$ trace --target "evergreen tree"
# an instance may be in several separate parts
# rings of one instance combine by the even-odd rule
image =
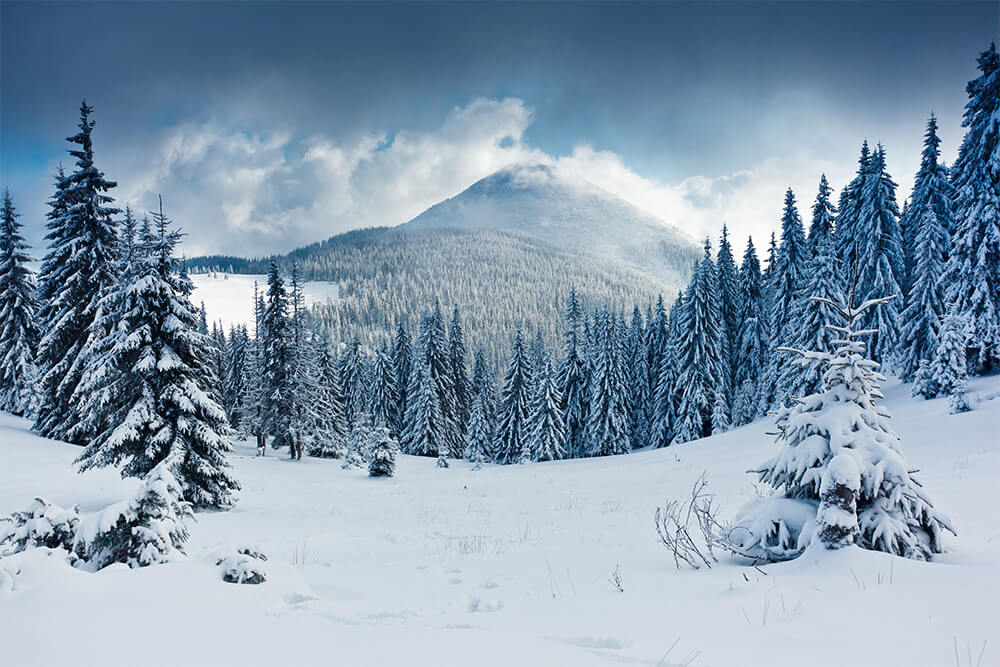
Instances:
[[[316,343],[320,347],[317,362],[317,390],[315,394],[317,423],[315,429],[315,435],[307,453],[312,456],[328,458],[343,458],[346,454],[349,429],[344,412],[337,368],[337,361],[328,341],[324,338],[318,337]]]
[[[758,386],[767,368],[770,345],[765,307],[764,281],[752,239],[749,237],[741,266],[739,279],[740,327],[738,347],[734,355],[735,360],[734,395],[732,410],[732,422],[738,426],[748,423],[762,414],[766,408],[762,395],[769,392],[759,390]]]
[[[834,220],[837,210],[830,201],[832,190],[825,175],[822,173],[816,198],[812,210],[812,216],[807,243],[809,260],[813,258],[818,254],[818,246],[825,237],[832,237],[834,230]]]
[[[397,403],[393,420],[396,425],[396,431],[390,431],[393,436],[400,440],[403,427],[403,422],[408,400],[408,385],[410,377],[412,361],[412,343],[410,335],[403,322],[399,322],[393,342],[391,363],[395,377],[395,383],[397,391]]]
[[[369,467],[369,477],[390,477],[394,475],[399,447],[398,443],[392,436],[386,427],[376,427],[374,435],[375,445]]]
[[[531,397],[530,393],[531,369],[524,346],[523,335],[519,327],[514,338],[510,359],[505,376],[499,403],[494,448],[494,459],[497,463],[506,464],[518,462],[524,452],[528,433],[528,416]]]
[[[394,368],[387,352],[384,347],[377,351],[374,357],[371,387],[369,397],[368,411],[375,427],[384,427],[388,429],[390,435],[399,428],[396,418],[396,412],[398,401]]]
[[[877,371],[878,363],[864,357],[864,343],[857,338],[867,332],[859,330],[860,322],[866,318],[865,310],[884,304],[889,300],[876,298],[857,307],[840,299],[834,305],[839,315],[833,352],[796,350],[804,360],[821,360],[825,367],[822,390],[780,410],[777,419],[780,451],[758,471],[761,480],[780,491],[785,498],[819,502],[823,490],[844,477],[829,469],[834,457],[847,456],[853,459],[859,479],[856,503],[858,533],[857,542],[861,547],[911,558],[926,559],[941,551],[941,535],[944,530],[954,532],[948,520],[935,509],[903,458],[898,436],[891,429],[889,412],[876,402],[883,397],[880,388],[883,378]],[[830,524],[828,517],[819,517],[820,528],[813,540],[823,540],[822,528]],[[787,532],[777,540],[784,542],[795,538]],[[788,550],[795,550],[795,544],[777,545]]]
[[[606,456],[629,452],[627,392],[623,370],[621,366],[622,356],[620,342],[614,316],[605,310],[594,323],[597,335],[589,397],[587,431],[587,453],[591,456]]]
[[[738,344],[739,328],[738,280],[736,267],[728,237],[728,230],[724,223],[716,263],[716,269],[722,321],[727,355],[724,359],[727,391],[734,386],[735,366],[735,350]]]
[[[652,408],[649,385],[649,375],[647,367],[647,346],[645,340],[645,328],[637,305],[633,310],[632,320],[627,332],[624,349],[624,370],[628,411],[628,429],[631,449],[643,448],[650,443],[650,423]]]
[[[444,435],[444,417],[438,393],[435,387],[431,360],[423,355],[414,362],[408,392],[407,412],[404,419],[403,448],[406,453],[423,456],[448,456],[448,445]]]
[[[144,476],[163,461],[180,484],[186,499],[196,507],[219,509],[231,506],[238,482],[232,477],[226,455],[233,449],[226,436],[229,430],[224,411],[205,391],[203,366],[207,359],[210,342],[197,331],[197,312],[182,289],[173,252],[181,235],[168,229],[171,221],[161,212],[153,213],[155,232],[143,236],[134,272],[103,297],[100,311],[107,322],[100,323],[109,334],[95,349],[97,356],[88,364],[75,398],[84,408],[80,411],[99,431],[78,460],[81,470],[120,464],[122,475]]]
[[[245,420],[250,410],[249,367],[250,343],[246,326],[235,326],[230,328],[230,333],[226,348],[223,395],[223,405],[231,427],[244,436],[249,432]]]
[[[933,220],[943,233],[943,243],[939,241],[936,250],[940,255],[935,264],[941,264],[947,257],[949,235],[953,226],[952,217],[952,200],[955,194],[948,179],[948,169],[940,162],[940,140],[937,134],[937,118],[932,114],[927,123],[920,166],[916,176],[910,202],[905,208],[900,220],[904,258],[904,286],[906,290],[908,304],[913,302],[910,296],[921,277],[917,268],[920,240],[925,220]],[[940,274],[940,267],[936,267],[935,281]],[[916,367],[909,369],[907,375],[911,376]],[[942,310],[937,310],[938,319],[942,316]],[[901,349],[906,350],[906,345],[901,343]]]
[[[926,207],[923,218],[916,232],[916,243],[913,268],[911,274],[911,288],[907,298],[907,305],[901,316],[899,354],[900,377],[905,381],[913,381],[923,359],[932,359],[938,345],[941,322],[944,312],[941,277],[944,267],[944,256],[947,240],[945,228],[941,225],[934,207]]]
[[[724,369],[722,364],[724,344],[715,268],[711,259],[710,241],[706,238],[704,258],[694,275],[685,296],[685,301],[681,316],[680,329],[682,338],[679,348],[677,389],[680,393],[674,442],[685,442],[710,435],[712,431],[712,415],[716,408],[717,395],[725,391]]]
[[[855,248],[856,234],[856,224],[860,211],[860,206],[862,194],[870,177],[872,161],[869,146],[866,139],[862,144],[858,164],[858,169],[854,178],[841,192],[838,207],[838,215],[836,219],[836,235],[838,254],[842,260],[850,266],[854,266],[856,254]]]
[[[932,356],[923,360],[919,368],[913,393],[929,398],[941,395],[952,395],[954,412],[963,412],[969,409],[964,396],[967,382],[966,339],[967,324],[954,305],[944,317],[940,333],[940,340]]]
[[[492,459],[492,450],[495,437],[496,403],[496,384],[493,371],[486,361],[484,350],[480,347],[475,356],[472,384],[472,393],[473,401],[470,412],[470,422],[466,437],[466,457],[478,467],[481,463]]]
[[[449,334],[449,355],[451,383],[453,389],[455,420],[459,436],[463,437],[468,423],[471,397],[467,367],[467,351],[459,311],[456,304],[453,309],[452,319]]]
[[[361,415],[366,413],[369,398],[367,385],[363,367],[364,363],[362,354],[360,337],[355,335],[343,354],[339,361],[340,384],[342,392],[345,417],[351,429],[359,419]]]
[[[37,400],[35,384],[36,380],[34,360],[39,338],[34,319],[37,307],[33,280],[27,264],[31,259],[27,253],[28,247],[20,233],[21,225],[9,191],[4,188],[0,213],[0,409],[19,415],[33,414]]]
[[[684,299],[683,292],[679,292],[670,309],[669,322],[665,325],[666,339],[657,374],[657,382],[653,397],[653,415],[651,419],[651,428],[650,443],[657,448],[668,446],[671,442],[674,434],[677,397],[676,385],[678,370],[678,357],[681,333],[680,328]]]
[[[885,151],[880,145],[871,158],[870,177],[865,181],[853,230],[857,245],[856,263],[858,272],[856,297],[861,301],[877,297],[894,296],[884,307],[867,311],[868,320],[864,324],[865,328],[877,330],[869,348],[873,360],[880,361],[892,356],[899,336],[899,321],[898,314],[902,307],[902,290],[900,283],[904,269],[899,213],[895,198],[895,184],[886,170]]]
[[[527,458],[532,461],[546,461],[560,459],[565,456],[565,429],[560,408],[561,399],[552,366],[551,361],[546,360],[544,367],[536,375],[535,394],[530,409],[527,430]]]
[[[831,352],[836,333],[826,325],[839,320],[834,306],[840,294],[844,293],[838,256],[833,238],[828,235],[821,238],[816,248],[817,254],[809,263],[803,288],[800,292],[793,311],[793,320],[797,323],[791,345],[799,349]],[[815,393],[821,389],[824,367],[822,360],[805,358],[796,363],[789,363],[787,356],[779,353],[777,358],[784,358],[776,395],[787,397],[801,397]]]
[[[76,160],[76,170],[70,175],[59,174],[46,225],[49,245],[39,273],[37,326],[41,334],[35,363],[41,397],[35,427],[41,435],[56,439],[65,439],[80,420],[71,396],[76,392],[87,359],[80,358],[96,316],[100,299],[117,281],[116,271],[118,242],[114,217],[120,210],[111,207],[112,198],[105,193],[115,187],[95,166],[92,139],[93,121],[89,118],[93,109],[83,101],[81,105],[80,132],[67,140],[80,148],[68,151]],[[81,444],[87,442],[93,433],[78,433],[71,441]]]
[[[273,435],[272,447],[277,448],[291,445],[294,437],[294,401],[293,348],[292,329],[288,309],[288,296],[277,263],[272,260],[268,278],[267,299],[261,322],[263,348],[262,352],[263,372],[261,397],[262,417],[262,428]]]
[[[950,253],[944,281],[947,301],[956,304],[958,314],[965,320],[969,334],[966,341],[971,371],[986,372],[1000,365],[1000,132],[997,121],[1000,110],[1000,59],[994,43],[978,57],[978,68],[982,74],[967,85],[968,100],[962,125],[968,128],[952,171],[952,183],[956,196],[954,204],[954,226],[950,246]]]
[[[452,382],[452,368],[444,322],[437,299],[433,310],[422,318],[418,342],[420,361],[428,366],[434,391],[437,395],[437,403],[441,413],[440,435],[444,442],[445,457],[453,452],[460,453],[464,447],[456,418],[454,386]]]
[[[580,326],[583,316],[575,290],[571,289],[565,312],[562,356],[556,380],[561,396],[561,410],[566,433],[566,446],[569,456],[578,456],[583,452],[586,424],[586,405],[587,367],[584,355],[584,337]]]

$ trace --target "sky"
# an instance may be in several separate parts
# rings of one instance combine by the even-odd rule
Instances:
[[[258,255],[287,250],[358,227],[399,224],[506,165],[527,160],[557,164],[700,238],[726,223],[737,240],[753,234],[759,248],[778,224],[785,188],[793,187],[806,219],[822,172],[837,191],[852,177],[861,140],[884,143],[902,203],[918,165],[924,126],[931,111],[938,115],[944,160],[952,162],[961,139],[966,82],[976,76],[975,58],[1000,32],[1000,2],[922,2],[448,3],[202,2],[2,2],[0,6],[0,184],[11,188],[28,236],[41,255],[44,214],[57,164],[71,165],[65,138],[75,133],[81,98],[94,106],[96,163],[118,186],[112,193],[119,203],[144,212],[163,194],[165,211],[187,234],[183,252]]]

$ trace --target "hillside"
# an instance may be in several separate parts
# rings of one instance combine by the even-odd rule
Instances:
[[[726,516],[755,493],[748,469],[772,454],[769,420],[689,444],[617,457],[471,469],[464,462],[440,471],[431,459],[402,456],[396,478],[375,481],[334,461],[309,459],[293,463],[273,455],[256,459],[249,444],[239,446],[232,462],[243,485],[240,502],[230,512],[198,514],[183,561],[134,570],[115,565],[95,574],[75,570],[40,548],[2,561],[11,583],[0,589],[0,613],[35,621],[0,624],[5,665],[32,664],[56,636],[83,664],[120,665],[174,665],[186,649],[170,644],[148,647],[149,627],[165,628],[198,649],[198,664],[405,665],[432,654],[437,665],[612,665],[784,667],[858,665],[954,666],[998,664],[994,607],[1000,593],[1000,540],[991,498],[1000,466],[1000,445],[996,438],[1000,376],[972,380],[973,412],[948,416],[946,399],[923,402],[909,397],[909,386],[889,381],[886,400],[907,457],[938,507],[950,516],[959,530],[937,561],[928,564],[850,548],[817,564],[813,558],[755,567],[725,558],[710,570],[677,570],[653,530],[653,513],[666,499],[683,496],[703,470]],[[0,414],[0,515],[23,508],[36,494],[60,505],[92,510],[120,497],[135,485],[108,469],[78,475],[70,465],[80,448],[32,436],[27,421]],[[222,583],[212,553],[248,542],[266,552],[268,581],[257,587]],[[623,593],[607,580],[619,568]]]

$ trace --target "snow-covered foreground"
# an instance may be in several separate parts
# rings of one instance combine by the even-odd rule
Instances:
[[[252,324],[254,319],[253,310],[253,293],[255,281],[261,294],[267,290],[267,276],[252,274],[229,274],[218,272],[193,274],[191,278],[196,288],[191,298],[195,304],[204,303],[209,322],[221,321],[226,331],[234,324]],[[322,281],[308,281],[303,284],[303,294],[307,304],[336,302],[339,296],[339,287],[337,283]]]
[[[727,515],[755,493],[747,469],[767,458],[773,447],[766,421],[687,445],[611,458],[471,470],[464,462],[438,470],[433,459],[402,457],[395,479],[372,480],[333,461],[254,457],[251,446],[240,445],[234,464],[244,487],[232,512],[198,515],[184,561],[134,570],[115,565],[95,574],[80,572],[40,549],[0,561],[0,567],[13,575],[13,590],[0,590],[0,663],[11,666],[71,662],[83,665],[421,665],[579,665],[623,663],[702,666],[899,665],[1000,665],[1000,519],[995,502],[1000,471],[1000,376],[973,380],[974,412],[949,417],[946,399],[927,402],[910,399],[907,386],[889,385],[887,400],[909,461],[937,505],[953,519],[960,534],[935,563],[915,562],[854,549],[757,568],[725,559],[710,571],[677,570],[653,530],[653,510],[667,498],[683,496],[703,470]],[[125,496],[135,485],[106,470],[77,475],[70,464],[80,449],[30,435],[26,421],[0,415],[0,515],[24,507],[36,494],[62,505],[93,509]],[[268,556],[268,581],[260,586],[224,584],[210,552],[245,543],[258,545]],[[624,591],[615,590],[607,578],[619,567]]]

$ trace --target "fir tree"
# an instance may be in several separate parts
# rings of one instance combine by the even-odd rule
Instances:
[[[465,430],[468,422],[471,399],[467,366],[467,351],[459,311],[457,305],[453,308],[452,319],[449,334],[449,357],[451,381],[454,399],[454,407],[456,426],[460,437],[464,437]]]
[[[376,352],[373,363],[372,380],[369,395],[368,411],[371,416],[374,427],[386,427],[390,434],[398,431],[399,427],[396,421],[396,411],[398,404],[398,396],[395,381],[395,375],[392,363],[384,347]]]
[[[565,312],[562,356],[557,375],[557,383],[561,398],[561,410],[566,433],[566,449],[571,456],[578,456],[583,452],[586,424],[586,403],[587,367],[584,355],[584,339],[581,327],[582,313],[575,290],[571,289]]]
[[[472,386],[473,401],[471,406],[469,427],[466,436],[466,457],[478,467],[484,462],[492,459],[492,449],[495,436],[496,404],[496,384],[492,369],[487,365],[484,350],[480,347],[475,356]]]
[[[245,326],[233,326],[230,331],[225,353],[223,397],[223,403],[229,422],[233,429],[245,436],[249,432],[245,421],[250,409],[250,390],[248,384],[250,369],[249,365],[250,345],[249,336]]]
[[[833,235],[834,231],[834,220],[837,210],[830,201],[832,190],[825,175],[822,173],[816,198],[812,210],[812,216],[807,243],[809,260],[817,255],[819,245],[822,240]]]
[[[721,313],[727,356],[723,359],[726,375],[726,388],[732,388],[735,374],[735,351],[737,347],[739,334],[739,325],[738,282],[737,271],[728,237],[728,230],[724,223],[716,263],[716,270]]]
[[[337,368],[337,361],[328,341],[322,338],[317,340],[319,351],[317,362],[317,390],[315,395],[317,422],[315,429],[315,435],[307,453],[312,456],[328,458],[340,458],[345,456],[347,448],[347,440],[349,429],[344,412]]]
[[[724,356],[724,344],[715,270],[710,254],[710,242],[706,238],[704,258],[694,275],[686,295],[680,323],[681,338],[678,361],[680,372],[676,386],[680,393],[674,442],[685,442],[710,435],[712,431],[712,418],[718,394],[725,392],[724,369],[722,363]]]
[[[397,404],[395,408],[394,422],[397,430],[390,432],[394,437],[401,438],[403,427],[403,421],[408,401],[408,385],[411,371],[412,359],[412,343],[410,335],[403,322],[399,322],[393,342],[391,363],[395,377],[395,383],[397,391]]]
[[[263,371],[261,399],[262,409],[262,428],[273,435],[272,447],[277,448],[291,445],[294,437],[294,390],[292,329],[288,309],[288,296],[277,263],[272,260],[268,280],[267,299],[261,322],[263,348],[262,353]]]
[[[35,383],[34,355],[38,344],[38,333],[34,319],[37,307],[33,280],[27,264],[31,259],[27,253],[28,247],[20,233],[21,225],[10,192],[4,189],[0,214],[0,409],[19,415],[29,415],[33,413],[37,401]]]
[[[394,475],[399,447],[398,443],[391,435],[388,428],[379,427],[375,429],[374,437],[375,445],[369,465],[369,477],[390,477]]]
[[[968,411],[970,408],[965,397],[967,379],[966,342],[967,324],[954,305],[945,316],[940,333],[940,341],[935,350],[933,356],[923,361],[919,369],[914,393],[929,398],[940,395],[951,395],[951,413]]]
[[[229,430],[224,411],[204,390],[204,369],[210,342],[197,331],[197,313],[181,286],[173,253],[180,233],[168,230],[171,221],[162,213],[162,202],[159,211],[153,214],[156,230],[143,236],[135,272],[104,296],[100,310],[107,322],[99,323],[110,333],[95,349],[97,355],[87,367],[74,400],[79,401],[89,422],[97,428],[94,439],[78,459],[81,470],[119,464],[123,475],[144,476],[164,461],[180,484],[186,499],[196,507],[219,509],[232,505],[232,494],[240,485],[231,475],[226,455],[233,449],[226,436]]]
[[[666,331],[664,350],[657,373],[657,384],[652,398],[653,404],[653,414],[651,420],[650,443],[657,448],[668,446],[673,438],[676,412],[676,384],[678,369],[678,357],[680,338],[681,313],[683,309],[684,297],[683,292],[679,292],[670,309],[669,322],[664,327]]]
[[[347,422],[351,427],[357,422],[361,415],[366,413],[369,398],[367,385],[363,367],[363,359],[360,336],[355,335],[340,359],[339,366],[340,382],[343,398],[344,411]]]
[[[621,361],[622,357],[619,338],[614,316],[604,310],[595,322],[597,334],[595,355],[592,359],[593,364],[588,407],[587,438],[587,453],[591,456],[607,456],[630,452],[628,429],[627,391]]]
[[[900,378],[907,382],[913,381],[922,360],[933,358],[938,345],[941,322],[944,312],[941,277],[944,267],[944,254],[947,242],[946,231],[939,221],[934,207],[926,207],[916,235],[916,243],[913,268],[911,274],[911,288],[907,298],[907,305],[901,315],[899,355]]]
[[[836,237],[839,258],[850,266],[854,265],[856,256],[855,243],[857,233],[855,228],[860,211],[860,206],[862,193],[871,174],[871,154],[867,139],[862,145],[858,162],[858,168],[855,176],[852,180],[841,192],[838,207],[838,214],[836,220]]]
[[[624,372],[626,379],[630,449],[638,449],[646,446],[650,439],[650,422],[652,410],[647,365],[647,347],[645,339],[645,329],[640,312],[637,306],[633,310],[632,321],[627,330],[624,353]]]
[[[565,456],[565,429],[560,408],[561,399],[551,363],[547,360],[544,367],[537,375],[535,393],[530,409],[528,423],[527,458],[532,461],[545,461],[561,459]]]
[[[514,338],[510,359],[505,376],[499,403],[494,448],[494,459],[497,463],[506,464],[518,462],[524,450],[528,434],[528,416],[531,397],[530,392],[531,373],[530,366],[524,346],[523,335],[519,327]]]
[[[87,361],[80,358],[96,316],[100,299],[116,282],[118,242],[114,217],[120,210],[111,207],[112,198],[105,193],[115,187],[95,166],[92,139],[93,121],[89,118],[93,109],[83,101],[81,105],[80,132],[67,140],[80,148],[68,151],[76,160],[76,170],[70,175],[59,174],[46,225],[49,245],[39,273],[38,310],[37,323],[41,335],[35,362],[41,398],[34,428],[43,436],[65,440],[80,420],[72,399]],[[94,434],[78,432],[72,441],[83,445]]]
[[[770,484],[787,498],[820,502],[822,491],[833,483],[850,481],[829,468],[834,457],[847,456],[853,459],[859,476],[856,507],[859,545],[863,548],[882,551],[910,558],[927,559],[941,551],[941,535],[944,530],[954,532],[948,520],[935,509],[903,458],[898,436],[891,429],[889,412],[876,402],[883,397],[880,388],[883,378],[877,371],[878,363],[864,357],[864,343],[857,338],[868,332],[858,330],[866,310],[886,303],[888,299],[873,299],[854,307],[852,300],[847,302],[841,299],[831,304],[839,313],[833,352],[795,350],[806,360],[821,360],[825,367],[822,390],[780,410],[777,417],[780,451],[758,471],[761,481]],[[827,517],[819,517],[820,530],[814,539],[823,540],[823,527],[831,524]],[[794,543],[769,545],[780,551],[796,551]],[[775,538],[782,543],[796,538],[786,533]]]
[[[986,372],[1000,365],[1000,132],[997,121],[1000,110],[1000,59],[994,43],[978,57],[979,77],[969,82],[966,89],[969,97],[962,125],[968,128],[952,171],[952,184],[956,195],[954,205],[954,225],[944,283],[947,287],[945,296],[948,302],[956,304],[957,312],[965,321],[969,332],[966,342],[971,371]]]
[[[740,328],[738,347],[734,355],[735,360],[734,395],[732,410],[732,422],[736,425],[746,424],[762,414],[765,408],[761,393],[757,388],[768,365],[768,356],[770,345],[765,307],[764,281],[752,239],[748,238],[747,247],[744,254],[739,277]]]
[[[431,362],[426,356],[417,359],[412,369],[408,393],[407,412],[405,418],[405,428],[403,434],[403,448],[406,453],[423,456],[448,456],[448,445],[443,433],[444,427],[444,418],[431,367]]]

